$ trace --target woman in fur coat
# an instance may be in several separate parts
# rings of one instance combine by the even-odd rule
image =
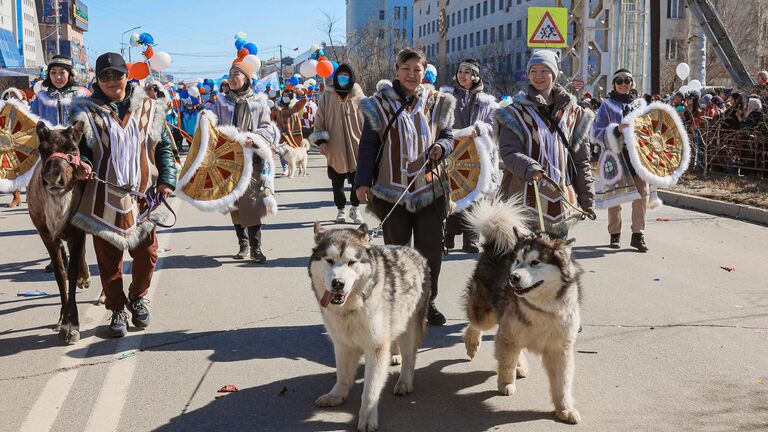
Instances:
[[[227,81],[231,90],[217,99],[213,112],[221,126],[233,125],[241,132],[250,133],[246,143],[254,150],[252,179],[245,193],[236,204],[238,209],[230,213],[239,243],[239,250],[234,259],[243,259],[249,256],[255,263],[264,263],[267,259],[262,251],[262,225],[266,223],[266,216],[277,213],[277,205],[274,195],[274,165],[271,147],[277,143],[279,133],[275,125],[270,120],[269,109],[264,96],[253,93],[250,87],[253,74],[253,68],[247,62],[236,62],[231,67]]]
[[[638,177],[624,143],[624,130],[629,126],[621,122],[632,111],[642,108],[646,105],[642,98],[636,98],[631,92],[634,84],[631,72],[626,69],[619,69],[612,77],[613,90],[598,109],[591,133],[592,141],[602,145],[601,160],[606,152],[614,154],[624,176],[618,180],[609,182],[599,179],[597,190],[597,208],[608,208],[608,229],[610,236],[610,247],[616,249],[620,248],[620,237],[622,224],[621,213],[621,203],[632,202],[632,236],[630,245],[641,252],[648,252],[644,237],[646,209],[660,204],[654,189],[650,190],[648,184]]]
[[[355,180],[357,198],[363,203],[370,203],[368,207],[383,223],[384,240],[386,244],[407,245],[414,237],[414,247],[426,257],[431,277],[431,293],[427,318],[431,325],[443,325],[446,319],[437,309],[434,302],[438,292],[438,282],[442,261],[443,223],[447,214],[447,202],[450,191],[449,185],[440,179],[440,169],[436,164],[453,150],[452,126],[455,101],[452,95],[424,88],[421,84],[428,63],[424,54],[409,47],[398,52],[395,68],[397,79],[392,82],[380,82],[374,95],[359,102],[365,121],[360,141],[358,165]]]
[[[555,82],[559,73],[558,54],[550,50],[539,50],[532,55],[527,64],[528,76],[530,84],[527,89],[514,97],[511,104],[494,112],[494,116],[500,155],[505,164],[500,193],[505,200],[522,195],[524,204],[532,214],[533,221],[539,221],[533,182],[540,182],[540,199],[545,231],[557,237],[566,238],[571,224],[580,218],[563,199],[559,191],[542,180],[545,174],[556,182],[567,195],[570,202],[576,201],[583,211],[593,214],[594,200],[593,177],[591,172],[588,136],[594,115],[577,104],[576,98]],[[533,227],[538,230],[540,224],[536,222]]]
[[[462,131],[470,130],[468,134],[473,137],[484,135],[490,137],[492,133],[492,114],[499,107],[495,97],[484,92],[484,84],[480,74],[480,63],[474,59],[465,59],[460,64],[453,80],[453,87],[448,86],[440,89],[451,94],[456,98],[453,129],[455,134],[462,134]],[[463,217],[463,212],[449,214],[446,224],[445,248],[449,250],[455,248],[454,236],[463,234],[463,244],[462,251],[475,254],[479,251],[477,233],[471,229],[465,229]],[[496,149],[492,149],[492,160],[495,177],[492,181],[498,184],[498,158]]]
[[[358,104],[365,96],[361,88],[355,81],[355,74],[348,64],[340,64],[333,78],[333,86],[326,87],[317,109],[315,117],[314,131],[308,138],[311,144],[317,145],[321,154],[327,158],[327,174],[332,184],[334,202],[338,210],[336,223],[348,223],[348,218],[345,207],[347,201],[344,191],[345,181],[353,186],[357,167],[358,147],[363,126],[363,117]],[[348,216],[352,223],[359,224],[364,222],[358,208],[360,202],[353,191],[350,196],[351,210]]]

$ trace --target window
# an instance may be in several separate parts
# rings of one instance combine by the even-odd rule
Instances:
[[[491,27],[493,28],[490,28],[490,43],[495,43],[495,27]]]
[[[507,30],[506,37],[507,35],[507,40],[511,40],[512,36],[512,23],[508,23],[507,26]]]
[[[521,70],[522,66],[522,53],[518,52],[515,56],[516,57],[515,62],[515,70],[517,71]]]
[[[394,10],[393,18],[396,19],[400,19],[400,7],[395,5]]]
[[[379,18],[380,20],[384,20],[385,18],[385,11],[383,10],[379,10]]]
[[[495,13],[495,0],[491,0],[490,8],[490,12],[491,14]]]
[[[464,9],[463,10],[463,22],[467,23],[467,8],[466,8]]]
[[[477,30],[475,38],[475,42],[476,46],[480,46],[481,44],[481,32]]]
[[[666,60],[678,60],[682,43],[682,41],[673,39],[666,39]]]
[[[509,73],[513,72],[512,71],[512,54],[510,53],[506,55],[506,71]]]
[[[469,9],[469,18],[471,22],[474,18],[474,10],[471,6]]]
[[[480,3],[477,3],[475,7],[475,13],[476,17],[480,18]]]
[[[408,16],[408,7],[404,6],[403,8],[402,6],[402,15],[404,20],[407,20]]]
[[[463,38],[463,49],[465,49],[466,50],[468,46],[467,45],[467,35],[464,35]]]
[[[500,12],[504,7],[504,0],[499,0],[498,4],[498,8]]]
[[[498,41],[502,41],[503,39],[503,31],[504,27],[503,25],[499,25],[498,28]]]
[[[522,34],[522,19],[519,19],[516,23],[516,37],[519,38],[523,37]]]
[[[517,0],[517,5],[520,5],[522,1],[523,0]]]
[[[483,3],[483,16],[487,16],[488,14],[488,0],[485,0]]]
[[[419,28],[418,35],[420,39],[422,36],[422,26],[419,26]]]
[[[451,25],[454,26],[456,25],[456,15],[457,14],[453,13],[451,15]]]
[[[667,7],[667,18],[674,19],[681,19],[685,17],[685,4],[684,0],[668,0]]]
[[[469,47],[472,48],[474,47],[474,39],[470,33],[469,42]]]

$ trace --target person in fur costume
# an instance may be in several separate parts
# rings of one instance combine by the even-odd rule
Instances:
[[[14,100],[20,102],[20,106],[28,108],[26,99],[22,91],[14,87],[10,87],[4,91],[0,95],[0,100],[6,101],[10,100]],[[13,191],[13,195],[12,199],[6,206],[10,208],[18,207],[22,203],[20,191],[21,190]],[[54,270],[50,263],[46,268],[46,272],[50,267],[50,273]],[[66,248],[62,248],[62,252],[66,253]]]
[[[588,137],[594,114],[578,105],[576,97],[570,94],[555,81],[559,74],[558,54],[550,50],[540,50],[532,54],[527,65],[529,86],[514,97],[511,104],[494,112],[494,121],[500,154],[505,166],[500,191],[501,198],[512,199],[522,195],[524,205],[531,213],[532,221],[539,221],[533,182],[540,182],[540,198],[545,231],[556,237],[567,238],[569,227],[581,217],[565,203],[559,191],[543,179],[545,174],[558,184],[573,205],[575,200],[583,210],[594,215],[594,194]],[[535,223],[532,228],[539,229],[539,224]]]
[[[445,318],[435,305],[443,253],[443,223],[446,218],[450,187],[440,176],[441,168],[435,163],[446,157],[454,148],[452,130],[455,100],[452,95],[425,88],[421,84],[427,65],[426,58],[422,52],[407,47],[398,53],[395,66],[396,80],[379,82],[375,95],[361,100],[360,107],[366,119],[360,140],[358,165],[355,181],[357,198],[363,203],[369,203],[368,208],[382,221],[385,244],[408,245],[413,237],[415,248],[424,255],[430,268],[431,290],[427,320],[432,325],[445,325]]]
[[[236,62],[231,67],[227,81],[230,91],[217,98],[213,111],[220,126],[235,126],[239,132],[248,133],[247,145],[254,149],[252,179],[244,195],[236,202],[237,210],[230,213],[239,244],[239,250],[234,259],[243,259],[249,256],[255,263],[264,263],[267,259],[262,250],[262,227],[265,223],[268,215],[277,213],[277,203],[274,196],[274,166],[272,148],[277,145],[279,130],[271,121],[265,95],[254,93],[250,87],[253,75],[253,67],[245,61]]]
[[[300,148],[303,139],[302,128],[302,118],[300,112],[302,111],[308,100],[304,90],[298,88],[294,89],[290,89],[286,88],[282,93],[277,104],[271,111],[271,120],[276,123],[280,131],[280,143],[295,148]],[[280,157],[284,175],[287,175],[287,165],[282,156]]]
[[[363,126],[363,116],[359,108],[359,103],[365,96],[360,86],[355,81],[355,73],[348,64],[340,64],[333,78],[333,86],[327,87],[320,101],[315,118],[315,130],[308,138],[311,144],[317,145],[321,154],[327,158],[327,173],[332,185],[334,201],[338,211],[336,223],[348,223],[350,218],[352,223],[359,224],[364,222],[358,208],[359,202],[354,191],[350,194],[351,211],[348,216],[345,208],[347,200],[344,191],[344,185],[347,180],[353,187],[357,168],[358,148]]]
[[[619,249],[622,224],[621,211],[621,204],[631,202],[632,212],[632,236],[630,244],[640,252],[648,252],[644,236],[646,209],[650,207],[657,207],[661,203],[656,194],[655,188],[650,188],[648,184],[639,177],[631,163],[629,154],[624,143],[624,130],[629,126],[622,123],[624,118],[633,111],[645,107],[646,103],[642,98],[636,98],[631,92],[634,85],[633,76],[627,69],[620,69],[614,73],[612,80],[613,89],[598,110],[591,132],[592,141],[601,144],[601,160],[610,152],[620,166],[616,168],[623,174],[620,178],[609,181],[601,176],[597,183],[597,208],[608,208],[608,229],[610,236],[610,248]]]
[[[165,125],[165,106],[148,97],[139,85],[128,82],[126,63],[120,54],[107,53],[97,57],[95,71],[97,79],[93,94],[87,98],[77,98],[72,101],[70,117],[72,123],[83,122],[83,133],[79,146],[81,159],[93,168],[78,167],[75,175],[86,182],[78,210],[71,220],[71,224],[92,235],[102,286],[106,298],[105,307],[112,312],[108,333],[112,338],[126,336],[128,324],[127,304],[135,327],[143,328],[149,325],[149,312],[145,298],[148,292],[158,257],[155,223],[169,223],[171,218],[167,209],[160,207],[152,212],[152,219],[138,219],[146,204],[135,195],[127,193],[126,189],[143,194],[154,184],[159,194],[167,197],[173,192],[178,177],[172,149],[172,140]],[[127,298],[123,290],[122,262],[125,249],[132,255],[132,280]],[[91,171],[111,184],[104,184],[90,177]]]
[[[480,74],[480,63],[473,59],[466,59],[461,62],[453,79],[453,86],[447,86],[440,89],[451,94],[456,98],[456,107],[454,113],[454,134],[461,134],[462,130],[470,129],[469,136],[476,137],[482,135],[489,137],[492,135],[492,113],[499,107],[495,97],[484,92],[484,84]],[[467,229],[464,223],[463,212],[453,212],[446,221],[446,229],[445,246],[448,251],[455,247],[454,236],[463,234],[463,244],[462,251],[470,253],[475,253],[479,252],[477,233],[472,229]],[[493,181],[498,185],[499,178],[498,171],[498,153],[494,147],[491,159],[494,165],[493,170],[495,174]]]

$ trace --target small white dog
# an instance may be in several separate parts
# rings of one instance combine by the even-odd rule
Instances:
[[[300,146],[297,148],[292,147],[289,145],[281,143],[278,148],[278,154],[284,159],[288,166],[288,167],[284,174],[292,179],[297,173],[298,168],[298,175],[308,176],[307,165],[308,155],[308,151],[310,147],[310,142],[306,139],[302,139]]]

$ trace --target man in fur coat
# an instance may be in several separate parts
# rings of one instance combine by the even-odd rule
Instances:
[[[315,119],[315,130],[309,137],[310,143],[317,145],[320,151],[327,159],[327,174],[332,184],[334,202],[338,210],[336,223],[348,223],[348,219],[345,207],[346,201],[344,190],[345,180],[353,187],[357,166],[358,148],[363,126],[363,116],[359,108],[359,103],[365,96],[361,88],[355,81],[355,74],[348,64],[340,64],[333,78],[333,86],[328,86],[320,100]],[[349,216],[352,223],[359,224],[364,222],[358,208],[360,202],[353,191],[350,195],[351,210]]]
[[[145,298],[149,288],[157,260],[157,240],[154,221],[167,222],[169,214],[162,207],[141,219],[141,215],[146,209],[146,203],[133,194],[146,192],[153,184],[163,196],[169,196],[175,188],[177,171],[174,161],[172,140],[165,126],[165,110],[149,97],[140,86],[128,83],[126,62],[118,53],[106,53],[97,58],[95,71],[97,80],[93,87],[94,92],[90,97],[73,100],[71,118],[75,121],[83,121],[85,127],[80,146],[81,158],[88,163],[97,177],[109,181],[109,185],[89,178],[91,170],[77,170],[77,178],[87,180],[80,206],[71,223],[93,235],[94,247],[107,308],[112,311],[108,334],[113,337],[122,337],[127,333],[128,317],[125,306],[131,311],[133,325],[140,328],[148,327],[150,319]],[[132,278],[127,298],[123,290],[122,260],[126,249],[133,259]]]

